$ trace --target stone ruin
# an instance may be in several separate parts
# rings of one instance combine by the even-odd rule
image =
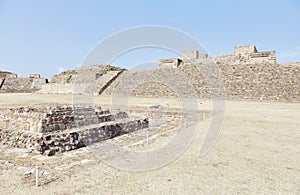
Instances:
[[[94,65],[86,67],[82,67],[72,70],[65,71],[57,75],[54,75],[50,82],[42,86],[38,93],[55,94],[73,94],[79,88],[78,83],[80,82],[84,82],[85,78],[89,82],[91,81],[91,75],[93,75],[92,79],[96,80],[95,81],[93,88],[95,88],[94,95],[101,95],[108,86],[117,79],[117,77],[125,71],[125,69],[120,68],[108,65]],[[87,85],[90,83],[85,83]]]
[[[173,59],[169,59],[159,60],[158,64],[158,68],[162,68],[166,67],[177,68],[182,62],[182,60],[177,58],[171,58]]]
[[[198,98],[211,99],[211,90],[207,84],[203,74],[214,76],[215,74],[207,73],[205,62],[214,62],[221,72],[222,81],[226,96],[224,97],[229,100],[247,100],[287,101],[294,102],[300,101],[299,92],[300,84],[299,80],[300,76],[300,63],[296,63],[280,64],[276,63],[276,51],[264,52],[258,52],[254,45],[244,46],[235,47],[234,54],[219,56],[209,56],[198,51],[187,51],[182,53],[182,59],[173,58],[158,61],[158,69],[154,70],[132,71],[125,71],[104,91],[103,95],[112,95],[117,88],[118,93],[126,95],[126,91],[132,91],[131,95],[138,97],[170,98],[179,97],[173,89],[176,88],[187,92],[189,88],[193,88],[194,92],[193,94],[187,94],[190,98],[194,93]],[[180,83],[183,77],[187,77],[189,86]],[[138,87],[133,90],[131,88],[136,85]],[[167,79],[168,81],[167,85],[164,84]]]
[[[201,62],[209,58],[218,64],[225,64],[229,65],[236,64],[250,64],[263,63],[276,64],[276,52],[272,51],[258,52],[255,45],[249,45],[245,46],[236,46],[234,49],[234,54],[225,55],[219,56],[215,56],[209,57],[207,53],[201,53],[198,51],[186,51],[182,53],[182,59],[175,58],[169,59],[159,60],[158,65],[159,68],[177,68],[180,64],[184,64],[184,62],[189,63],[190,60]]]
[[[37,91],[41,89],[44,84],[48,83],[48,80],[45,78],[41,78],[40,74],[31,74],[26,78],[22,77],[18,77],[18,75],[13,73],[7,72],[0,72],[0,93],[29,93]]]
[[[235,100],[244,100],[293,101],[300,101],[299,92],[300,63],[294,63],[280,64],[276,63],[276,51],[270,51],[259,52],[253,44],[248,46],[236,46],[233,54],[217,56],[209,56],[208,54],[197,51],[187,51],[182,53],[181,59],[176,58],[166,59],[158,61],[158,69],[154,70],[129,71],[124,69],[108,65],[96,65],[69,70],[53,76],[50,83],[48,83],[37,75],[30,75],[30,78],[26,78],[22,79],[13,74],[0,74],[0,92],[32,92],[52,94],[75,94],[85,92],[86,88],[93,90],[94,95],[105,95],[110,96],[115,94],[116,88],[119,95],[128,95],[128,91],[131,91],[131,96],[144,97],[161,97],[170,98],[179,96],[171,87],[177,87],[183,90],[189,88],[193,88],[194,94],[199,98],[211,99],[211,92],[202,74],[214,76],[210,73],[205,72],[205,64],[207,61],[216,63],[222,75],[222,80],[226,95],[226,99]],[[177,78],[182,78],[182,73],[187,78],[190,86],[182,85]],[[172,86],[163,83],[167,79]],[[133,85],[138,87],[132,91]],[[193,94],[186,92],[189,97]]]
[[[158,69],[154,70],[130,71],[108,65],[95,65],[66,71],[54,76],[50,83],[38,74],[30,74],[28,78],[20,78],[15,74],[7,72],[0,72],[0,92],[10,93],[15,92],[60,93],[77,93],[74,89],[78,88],[82,92],[86,86],[90,85],[95,95],[115,95],[114,91],[117,90],[118,95],[129,95],[135,97],[178,98],[178,94],[174,91],[175,87],[181,91],[184,98],[192,97],[207,99],[211,98],[211,92],[202,74],[215,75],[205,72],[205,61],[212,60],[219,68],[222,73],[222,80],[226,95],[226,99],[233,100],[258,100],[299,102],[300,76],[300,63],[276,64],[276,51],[264,52],[258,52],[254,45],[236,47],[233,54],[211,57],[198,51],[183,51],[181,59],[173,58],[158,61]],[[27,148],[50,156],[60,152],[72,150],[134,131],[145,128],[149,128],[149,121],[148,117],[135,116],[119,111],[115,112],[97,107],[85,106],[47,106],[38,107],[6,108],[0,108],[0,143],[19,148]],[[182,82],[183,75],[189,83]],[[95,82],[90,82],[92,77]]]
[[[83,106],[65,106],[42,106],[33,108],[25,107],[8,109],[2,108],[0,110],[0,143],[4,145],[20,148],[24,148],[39,152],[42,154],[50,156],[63,152],[72,150],[128,133],[134,131],[149,127],[149,120],[145,117],[129,116],[127,113],[119,111],[114,114],[108,109],[102,109],[101,107]]]

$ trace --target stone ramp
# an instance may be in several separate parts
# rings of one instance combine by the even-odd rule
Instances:
[[[0,91],[5,81],[5,78],[0,78]]]
[[[119,75],[125,71],[122,70],[120,71],[110,71],[105,74],[104,74],[97,80],[96,89],[98,92],[99,90],[99,95],[100,95],[110,86],[112,82],[116,80]]]

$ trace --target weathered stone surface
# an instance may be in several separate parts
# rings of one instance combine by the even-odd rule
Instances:
[[[0,75],[0,92],[5,93],[15,93],[34,92],[41,89],[42,85],[46,84],[48,81],[48,80],[44,78],[40,78],[40,75],[38,74],[30,74],[28,78],[24,78],[20,77],[20,79],[16,74],[8,73],[3,73],[3,71]]]
[[[57,75],[54,75],[50,82],[42,86],[38,93],[59,94],[81,93],[85,93],[84,92],[86,88],[91,88],[95,94],[101,94],[124,70],[124,69],[108,65],[94,65],[92,66],[82,67],[72,70],[65,71]]]
[[[183,60],[190,59],[198,59],[199,57],[199,51],[186,51],[182,53],[182,58]]]
[[[171,68],[177,68],[182,62],[182,60],[177,58],[171,58],[173,59],[169,59],[159,60],[158,63],[158,68],[166,68],[164,67]]]
[[[67,106],[48,106],[50,107],[33,108],[1,109],[0,116],[0,143],[14,147],[32,149],[40,152],[46,155],[51,156],[58,152],[63,152],[76,149],[90,144],[108,139],[143,128],[147,128],[149,126],[149,122],[147,118],[141,118],[135,119],[128,118],[128,114],[124,112],[120,112],[115,115],[112,115],[109,110],[103,110],[99,107],[79,106],[75,107]]]
[[[207,72],[204,64],[208,61],[213,62],[218,65],[222,76],[222,80],[226,94],[226,99],[272,100],[281,101],[300,101],[299,94],[300,63],[280,64],[276,63],[276,51],[259,52],[254,45],[236,47],[233,54],[209,57],[207,54],[196,51],[191,51],[183,52],[182,59],[168,59],[159,61],[159,68],[168,68],[164,70],[125,71],[124,69],[107,65],[98,65],[80,68],[63,72],[61,74],[53,76],[50,84],[45,84],[46,80],[39,78],[39,75],[31,75],[30,78],[19,78],[14,74],[6,72],[0,72],[0,92],[34,92],[41,88],[40,93],[93,93],[101,95],[126,95],[142,97],[186,97],[195,96],[199,98],[211,98],[211,90],[207,83],[203,75],[209,75],[213,80],[216,73]],[[50,131],[68,128],[68,118],[66,119],[59,119],[59,121],[63,120],[63,124],[46,126]],[[102,116],[101,121],[109,120],[109,116]],[[24,123],[24,129],[29,129],[28,124]],[[76,125],[84,125],[84,121]],[[183,78],[187,78],[188,82],[183,81]]]
[[[200,98],[211,98],[212,93],[205,76],[209,76],[210,79],[216,79],[217,72],[210,72],[208,66],[204,64],[208,62],[217,64],[221,76],[221,83],[223,83],[226,99],[266,100],[277,101],[300,101],[299,93],[300,83],[300,63],[276,64],[276,53],[272,51],[270,52],[258,52],[254,45],[248,46],[236,47],[234,54],[229,55],[209,57],[205,55],[203,56],[194,52],[187,52],[182,56],[187,56],[177,68],[169,68],[166,64],[165,69],[137,71],[126,71],[114,82],[105,90],[103,94],[108,95],[121,95],[143,97],[193,97],[194,95]],[[185,78],[189,82],[183,82]],[[183,92],[187,94],[182,95]]]

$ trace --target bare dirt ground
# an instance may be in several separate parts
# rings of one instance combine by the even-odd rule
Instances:
[[[207,128],[210,122],[209,118],[201,122],[198,132],[190,146],[180,158],[161,168],[144,172],[131,172],[117,169],[106,164],[96,157],[87,148],[83,148],[51,157],[28,153],[24,150],[20,150],[0,146],[0,194],[187,194],[212,193],[216,194],[225,193],[260,193],[267,194],[276,193],[300,194],[300,103],[257,102],[235,101],[227,101],[225,120],[223,129],[214,148],[205,157],[199,158],[199,150]],[[0,107],[6,107],[45,103],[72,103],[72,95],[0,94]],[[175,108],[179,105],[177,100],[134,98],[130,102],[145,106],[156,103],[165,104]],[[36,165],[40,166],[41,170],[45,170],[48,174],[41,176],[41,185],[36,189],[33,175],[25,176],[24,172]],[[107,97],[96,97],[95,104],[109,104],[111,100]],[[201,107],[207,108],[211,106],[209,101],[202,101]],[[144,147],[153,147],[150,140],[150,144]]]

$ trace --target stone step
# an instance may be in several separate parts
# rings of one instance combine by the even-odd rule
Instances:
[[[20,148],[24,148],[36,150],[43,154],[51,156],[58,152],[63,152],[75,149],[89,145],[98,142],[105,140],[141,129],[149,127],[149,120],[146,118],[136,118],[134,119],[121,119],[117,121],[113,121],[105,122],[99,124],[86,126],[69,130],[62,131],[58,132],[40,133],[24,131],[6,130],[0,129],[0,143],[14,147]]]
[[[105,122],[100,124],[87,126],[70,130],[61,131],[61,132],[42,133],[30,132],[26,131],[4,130],[0,129],[0,143],[14,147],[20,148],[24,148],[36,150],[44,154],[49,155],[53,155],[57,152],[63,152],[75,149],[82,147],[101,141],[105,140],[140,129],[149,127],[149,122],[147,118],[143,119],[131,119],[124,120]]]

